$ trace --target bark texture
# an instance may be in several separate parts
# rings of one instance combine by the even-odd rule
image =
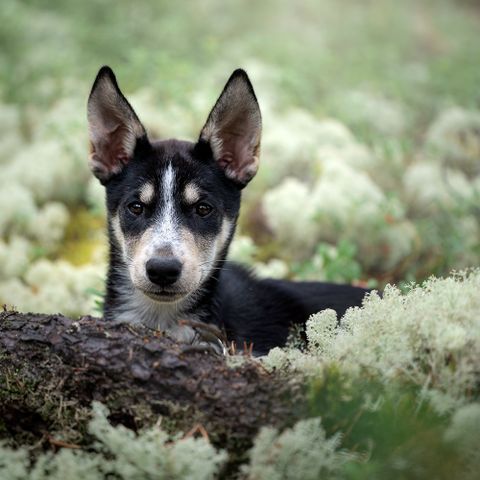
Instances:
[[[49,446],[63,442],[85,446],[90,440],[85,429],[92,399],[100,401],[110,407],[112,423],[121,423],[134,430],[153,424],[162,416],[162,427],[173,432],[188,431],[200,424],[199,432],[207,433],[213,444],[236,454],[240,460],[260,427],[264,425],[289,426],[302,413],[305,403],[301,386],[281,375],[269,373],[255,360],[247,360],[236,367],[228,366],[225,358],[177,344],[157,332],[138,326],[108,324],[102,319],[87,317],[75,320],[59,315],[42,315],[1,312],[0,317],[0,438],[12,444],[33,444]]]

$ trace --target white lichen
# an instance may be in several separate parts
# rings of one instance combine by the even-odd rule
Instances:
[[[428,130],[426,136],[426,148],[437,160],[441,164],[447,164],[455,168],[459,168],[469,175],[473,174],[480,175],[478,160],[480,156],[480,112],[467,110],[457,107],[452,107],[440,113]]]
[[[402,376],[425,390],[425,396],[434,395],[437,390],[449,401],[448,407],[461,405],[468,401],[469,393],[475,390],[478,380],[477,360],[480,355],[480,322],[478,314],[480,299],[478,293],[480,286],[480,271],[476,270],[469,273],[458,274],[444,279],[430,279],[422,286],[415,286],[404,296],[397,287],[387,286],[382,299],[374,293],[365,300],[363,307],[349,309],[341,320],[339,328],[333,330],[335,319],[331,311],[326,311],[312,316],[307,325],[307,334],[310,344],[309,354],[329,363],[338,363],[346,371],[356,374],[365,370],[373,373],[386,381]]]
[[[215,478],[221,466],[226,460],[225,452],[217,450],[203,438],[171,438],[158,425],[137,434],[123,426],[113,427],[107,419],[109,412],[103,405],[93,402],[93,417],[89,425],[89,431],[98,442],[88,450],[72,450],[64,449],[54,455],[50,453],[42,454],[31,466],[27,449],[13,450],[0,445],[0,478],[12,480],[62,480],[66,478],[70,480],[101,480],[112,475],[123,480],[137,479],[142,480],[156,479],[161,480],[173,479],[178,480],[209,480]]]
[[[306,420],[300,421],[292,428],[280,433],[273,428],[263,428],[257,437],[250,453],[250,464],[244,468],[244,472],[249,480],[260,480],[264,479],[275,480],[304,480],[331,479],[340,478],[340,469],[347,459],[346,455],[339,450],[340,436],[336,434],[328,439],[322,426],[320,417]]]
[[[0,281],[0,302],[15,306],[19,311],[30,312],[49,313],[56,312],[74,316],[85,314],[99,313],[95,302],[95,297],[91,294],[92,289],[102,289],[106,266],[100,262],[95,265],[86,265],[77,267],[63,260],[53,261],[41,259],[32,263],[25,273],[22,280],[18,278],[11,278]]]

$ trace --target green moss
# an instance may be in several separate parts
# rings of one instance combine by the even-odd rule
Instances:
[[[55,258],[61,258],[68,261],[74,265],[81,265],[86,264],[92,261],[92,255],[100,246],[104,245],[104,234],[105,224],[104,219],[92,213],[86,207],[81,207],[71,212],[70,220],[67,226],[64,239],[60,248],[55,254]]]
[[[462,478],[461,473],[464,469],[464,459],[444,441],[444,435],[449,423],[449,417],[438,415],[427,401],[421,402],[418,388],[404,382],[394,382],[387,385],[381,383],[367,374],[353,380],[337,369],[329,369],[321,380],[312,381],[310,401],[312,415],[320,416],[327,435],[342,434],[341,448],[359,455],[358,459],[349,462],[345,469],[346,478],[358,479],[408,479],[436,478],[441,479]]]

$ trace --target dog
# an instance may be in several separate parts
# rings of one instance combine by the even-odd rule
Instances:
[[[316,282],[300,282],[257,278],[247,269],[226,260],[240,210],[241,192],[258,170],[262,121],[259,105],[251,83],[245,71],[240,69],[234,70],[209,115],[196,142],[171,139],[150,142],[144,127],[120,89],[112,70],[106,66],[100,69],[92,87],[87,106],[90,144],[90,169],[105,187],[110,249],[104,309],[105,320],[138,323],[164,332],[179,342],[202,343],[205,335],[198,336],[198,325],[215,327],[224,332],[227,341],[240,346],[249,345],[255,356],[265,355],[274,347],[285,345],[290,330],[294,325],[304,326],[310,315],[326,308],[334,309],[340,318],[349,307],[361,305],[367,290],[359,287]]]

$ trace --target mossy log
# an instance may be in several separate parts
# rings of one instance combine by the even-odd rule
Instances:
[[[161,419],[163,428],[171,432],[188,431],[196,427],[215,445],[241,456],[251,444],[253,438],[261,426],[272,425],[280,428],[291,424],[301,415],[305,404],[302,386],[282,375],[267,372],[256,360],[246,360],[236,367],[229,366],[225,357],[190,349],[175,343],[159,333],[140,326],[111,324],[99,318],[85,317],[75,320],[59,315],[42,315],[1,312],[0,317],[0,438],[11,444],[35,444],[44,446],[87,445],[90,440],[85,427],[88,422],[91,402],[97,400],[110,407],[112,424],[122,424],[134,430],[151,425]]]

